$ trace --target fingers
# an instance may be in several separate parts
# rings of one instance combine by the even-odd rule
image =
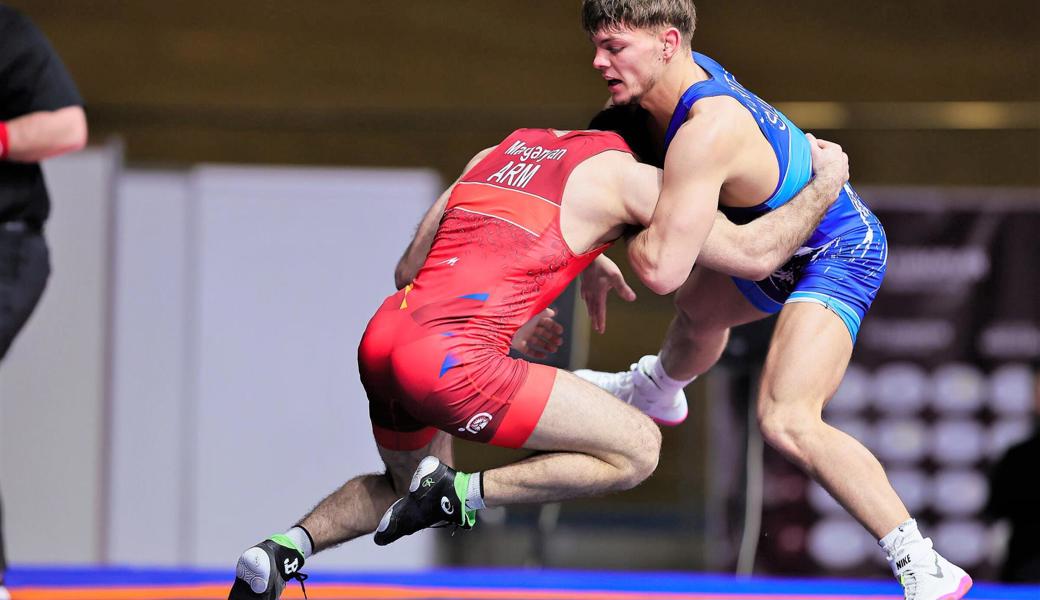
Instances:
[[[811,158],[815,174],[827,173],[834,176],[836,180],[843,182],[849,179],[849,160],[847,155],[839,144],[816,138],[811,134],[805,134],[810,144]]]
[[[585,302],[590,323],[591,328],[598,333],[602,333],[602,327],[603,315],[605,311],[606,297],[609,288],[605,288],[599,285],[593,286],[589,285],[589,280],[585,279],[583,274],[581,293],[582,297]]]
[[[545,318],[538,325],[538,326],[532,334],[532,339],[546,347],[553,346],[558,347],[562,344],[564,328],[561,324],[549,318]]]
[[[619,273],[612,282],[612,286],[620,298],[628,302],[633,302],[636,298],[636,294]]]
[[[543,317],[539,324],[539,333],[544,333],[551,336],[561,336],[564,331],[564,326],[550,317]]]
[[[813,150],[830,150],[832,149],[841,150],[841,146],[833,142],[817,138],[811,134],[807,133],[806,137],[810,144],[810,148]]]
[[[597,295],[590,284],[593,278],[586,273],[582,273],[580,280],[580,295],[585,303],[591,326],[595,331],[599,332],[597,310],[598,312],[598,302]]]
[[[564,329],[560,324],[550,321],[544,324],[539,324],[539,326],[525,342],[525,346],[524,353],[535,358],[542,358],[559,350],[563,343],[562,333]]]
[[[605,290],[594,298],[594,310],[590,310],[589,316],[593,329],[598,333],[602,334],[605,332],[606,310],[606,304],[607,292]]]

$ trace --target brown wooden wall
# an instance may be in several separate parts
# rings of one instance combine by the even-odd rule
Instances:
[[[125,139],[130,161],[187,164],[203,161],[310,164],[432,166],[451,178],[471,154],[518,126],[580,127],[606,96],[601,81],[591,67],[591,48],[578,24],[579,0],[475,0],[379,2],[364,0],[176,0],[16,0],[11,3],[33,17],[61,52],[88,102],[94,141],[117,133]],[[816,131],[844,144],[852,155],[855,180],[869,183],[1040,184],[1040,25],[1036,1],[888,0],[837,2],[830,0],[701,0],[695,48],[720,59],[747,85],[772,102],[825,101],[865,103],[952,100],[1033,102],[1027,120],[1036,125],[992,131],[927,129],[850,121],[837,130]]]

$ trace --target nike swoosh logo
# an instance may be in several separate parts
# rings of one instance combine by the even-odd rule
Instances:
[[[652,374],[648,372],[641,368],[640,367],[640,371],[660,390],[662,389],[658,382],[653,378]]]
[[[928,573],[932,576],[938,579],[941,579],[945,576],[939,564],[938,555],[936,555],[935,560],[936,573]]]

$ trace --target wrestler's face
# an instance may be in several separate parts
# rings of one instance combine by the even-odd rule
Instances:
[[[661,36],[656,32],[648,30],[623,28],[624,29],[602,29],[592,36],[595,52],[593,67],[600,72],[606,83],[613,104],[620,105],[639,103],[643,96],[652,89],[660,77],[665,65],[661,50],[662,44]]]

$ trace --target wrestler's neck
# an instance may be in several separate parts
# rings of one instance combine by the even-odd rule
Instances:
[[[640,100],[640,105],[652,114],[656,122],[663,127],[667,127],[678,102],[687,89],[696,83],[709,79],[709,74],[696,63],[689,51],[682,51],[674,56],[661,71],[656,82],[643,96]]]

